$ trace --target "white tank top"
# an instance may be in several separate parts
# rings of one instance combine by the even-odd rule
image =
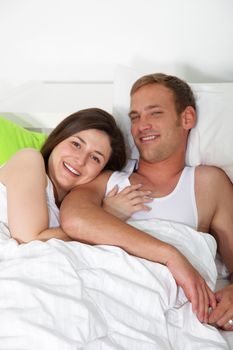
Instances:
[[[153,202],[147,203],[152,209],[149,211],[141,211],[133,214],[130,219],[136,220],[157,219],[173,221],[187,225],[195,229],[197,229],[198,224],[194,185],[195,167],[185,167],[175,188],[171,193],[166,196],[158,198],[154,198]],[[129,177],[133,172],[135,165],[135,161],[129,161],[123,172],[114,172],[109,179],[107,186],[106,193],[107,193],[116,185],[118,185],[120,191],[121,190],[130,185]]]
[[[56,205],[54,196],[53,187],[51,180],[50,180],[47,175],[47,188],[46,186],[47,201],[49,216],[49,226],[50,228],[59,226],[59,210],[57,206]],[[4,223],[8,228],[7,204],[7,190],[5,186],[0,181],[0,222]]]

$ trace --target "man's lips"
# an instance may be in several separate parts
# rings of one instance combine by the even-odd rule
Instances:
[[[64,167],[67,169],[73,174],[77,176],[78,176],[82,175],[75,169],[70,165],[68,163],[64,162],[63,163]]]
[[[146,136],[142,136],[139,138],[142,143],[147,143],[152,142],[158,138],[160,136],[158,135],[144,135]]]

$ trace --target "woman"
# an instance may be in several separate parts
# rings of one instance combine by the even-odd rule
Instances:
[[[69,116],[58,125],[48,137],[40,152],[33,149],[25,149],[16,153],[0,170],[0,219],[8,228],[11,236],[21,243],[37,239],[44,240],[54,237],[66,240],[70,240],[59,226],[59,207],[64,197],[72,188],[91,181],[104,169],[119,170],[125,165],[126,157],[124,139],[113,117],[101,109],[93,108],[80,111]],[[115,195],[112,201],[116,200]]]

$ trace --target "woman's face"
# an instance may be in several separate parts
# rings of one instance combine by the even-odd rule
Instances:
[[[59,202],[66,194],[66,193],[76,186],[87,183],[94,179],[106,165],[111,155],[112,149],[111,149],[109,136],[105,132],[94,129],[87,129],[79,132],[69,137],[57,145],[53,150],[50,155],[48,163],[48,174],[56,189]]]

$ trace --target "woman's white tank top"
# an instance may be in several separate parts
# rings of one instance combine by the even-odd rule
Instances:
[[[46,186],[47,201],[49,216],[49,226],[50,228],[59,226],[59,210],[57,206],[56,205],[54,196],[53,187],[51,180],[50,180],[47,175],[47,188]],[[5,186],[0,181],[0,222],[2,222],[8,227],[7,205],[7,190]]]

